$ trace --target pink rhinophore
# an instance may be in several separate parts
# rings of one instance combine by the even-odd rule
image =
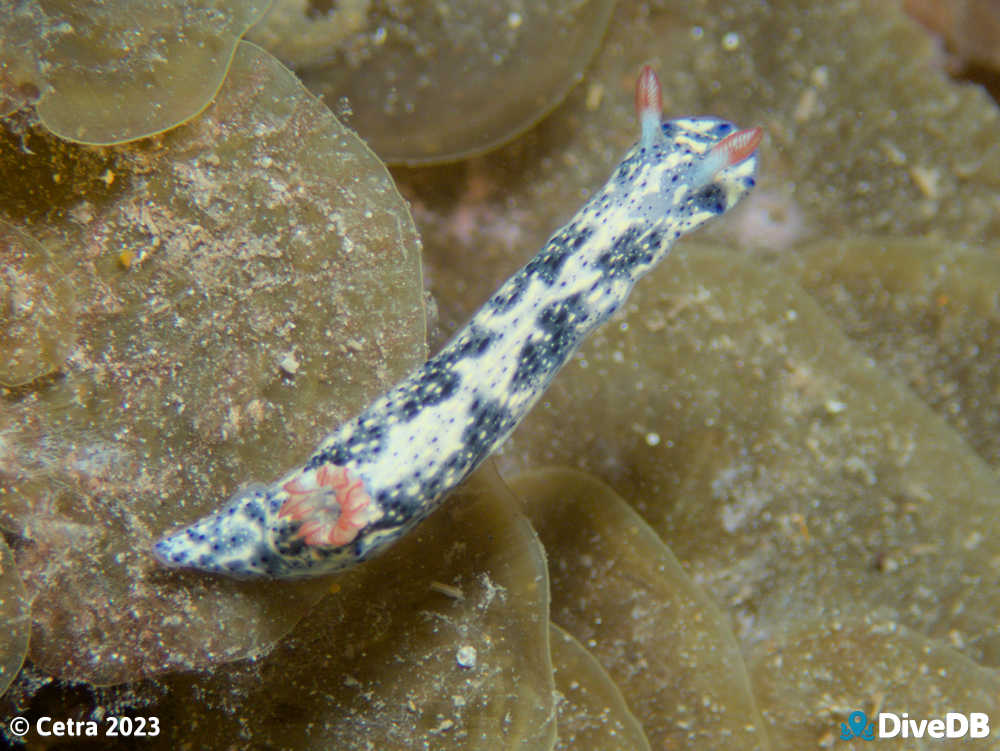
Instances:
[[[764,131],[760,126],[733,132],[712,147],[711,154],[720,156],[721,167],[733,166],[743,161],[752,155],[762,141]]]

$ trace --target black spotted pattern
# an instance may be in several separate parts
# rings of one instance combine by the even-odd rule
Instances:
[[[312,471],[325,464],[331,464],[341,466],[346,464],[351,459],[351,454],[342,443],[339,442],[331,446],[327,447],[311,456],[305,466],[305,471]]]
[[[432,360],[427,363],[414,380],[411,387],[402,392],[418,400],[422,407],[437,405],[451,398],[461,383],[461,378],[452,368],[453,363],[439,360]]]
[[[593,233],[593,229],[589,227],[578,228],[574,223],[553,236],[542,251],[524,267],[522,273],[529,277],[536,277],[548,286],[553,286],[558,280],[565,261],[575,253],[586,243]]]
[[[408,422],[416,418],[424,408],[441,403],[452,397],[460,385],[461,378],[454,370],[454,363],[467,357],[480,356],[485,352],[496,335],[483,331],[481,337],[471,333],[468,339],[458,349],[452,349],[427,362],[423,368],[402,388],[398,388],[386,396],[384,405],[377,403],[367,412],[360,416],[358,420],[363,420],[367,416],[383,412],[395,421]]]
[[[561,300],[551,303],[540,310],[536,318],[537,331],[522,347],[518,358],[518,362],[510,383],[512,391],[518,392],[540,388],[540,379],[544,382],[550,379],[564,362],[593,322],[579,292]]]
[[[474,323],[472,323],[452,342],[438,355],[430,360],[428,364],[444,369],[450,368],[460,360],[480,357],[485,354],[496,339],[498,334]]]
[[[726,197],[725,193],[721,187],[715,184],[710,184],[692,197],[692,203],[697,209],[715,214],[722,214],[726,209]]]
[[[518,273],[504,284],[489,300],[486,305],[488,309],[497,314],[502,314],[510,310],[518,304],[530,283],[530,278],[522,273]]]
[[[354,430],[344,443],[346,449],[354,461],[370,461],[380,455],[384,449],[387,429],[381,420],[360,420]]]
[[[662,233],[656,230],[649,231],[637,225],[633,225],[615,239],[610,249],[598,257],[597,266],[613,278],[630,278],[634,276],[638,268],[653,263],[662,240]]]
[[[543,251],[538,254],[524,268],[523,272],[529,277],[536,277],[548,286],[552,286],[557,281],[561,269],[566,260],[572,255],[572,250],[564,243],[553,239]]]
[[[463,451],[470,466],[463,472],[466,474],[474,469],[496,446],[500,440],[517,422],[510,410],[497,400],[481,398],[475,398],[470,406],[469,421],[462,434]]]

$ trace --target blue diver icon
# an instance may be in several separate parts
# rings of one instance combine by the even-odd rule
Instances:
[[[847,723],[841,723],[841,729],[840,738],[843,740],[848,740],[852,738],[860,738],[864,740],[874,740],[874,722],[868,723],[866,715],[863,711],[854,711],[849,715]]]

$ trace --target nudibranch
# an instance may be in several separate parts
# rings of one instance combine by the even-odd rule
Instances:
[[[660,84],[648,65],[638,79],[635,98],[642,134],[605,183],[535,257],[508,279],[440,352],[324,440],[306,463],[272,484],[243,488],[219,510],[155,542],[154,553],[164,564],[241,577],[300,578],[333,573],[367,559],[407,534],[511,434],[585,337],[622,305],[636,281],[664,258],[677,238],[732,208],[753,186],[761,128],[738,130],[733,124],[710,116],[662,121]]]

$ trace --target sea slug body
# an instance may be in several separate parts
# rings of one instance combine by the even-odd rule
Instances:
[[[660,121],[660,84],[648,66],[637,83],[636,102],[642,129],[640,141],[629,150],[608,181],[529,263],[513,274],[438,354],[326,438],[306,463],[273,484],[244,488],[218,511],[155,542],[154,553],[164,564],[242,577],[298,578],[329,574],[364,560],[401,538],[440,504],[444,497],[508,437],[588,333],[619,308],[638,279],[665,257],[676,239],[735,205],[753,187],[760,128],[739,131],[731,123],[711,117]]]

